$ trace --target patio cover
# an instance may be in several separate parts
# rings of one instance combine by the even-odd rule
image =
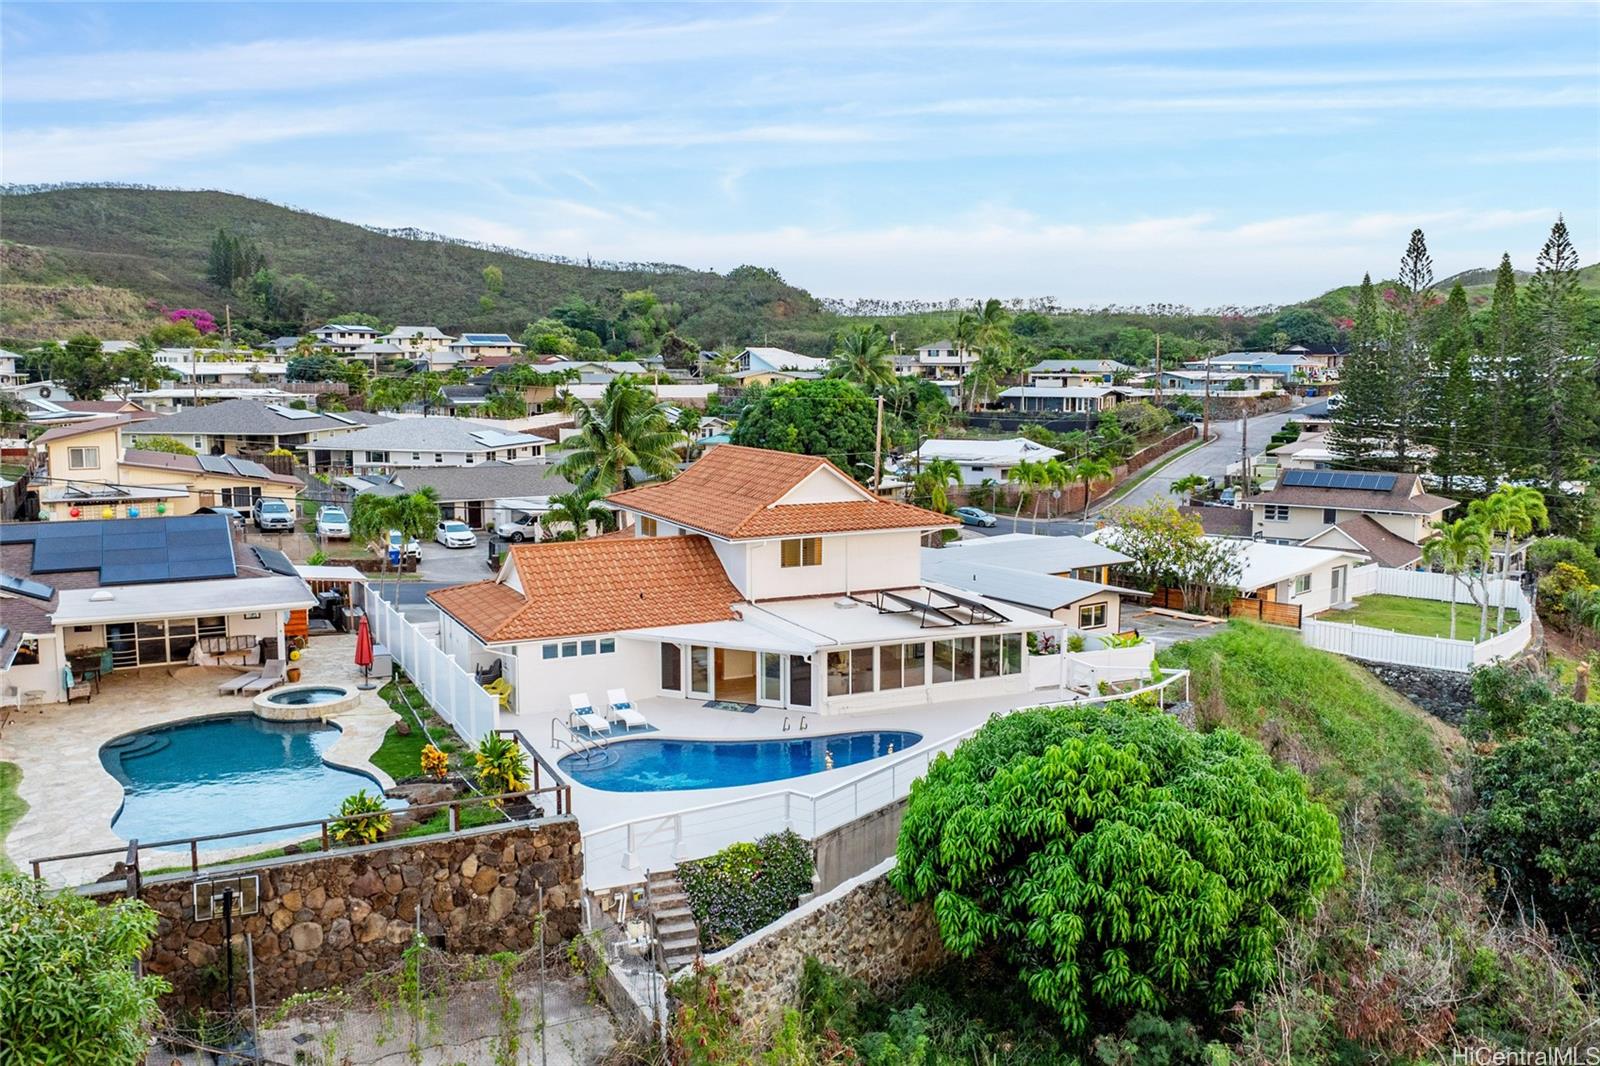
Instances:
[[[158,619],[306,609],[316,604],[307,587],[299,578],[284,576],[164,583],[145,585],[60,590],[57,608],[50,617],[55,627]]]

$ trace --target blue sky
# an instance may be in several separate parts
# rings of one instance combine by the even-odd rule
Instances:
[[[1413,225],[1426,228],[1439,274],[1495,262],[1503,249],[1528,268],[1557,212],[1565,212],[1585,262],[1600,260],[1600,6],[1589,4],[1003,5],[553,5],[335,4],[45,5],[7,2],[0,11],[0,145],[7,182],[114,180],[229,189],[364,223],[425,229],[564,255],[677,262],[722,270],[747,262],[769,266],[821,296],[911,298],[1050,296],[1067,306],[1164,301],[1206,306],[1290,301],[1393,268]]]

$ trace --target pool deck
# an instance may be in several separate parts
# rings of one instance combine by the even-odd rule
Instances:
[[[124,797],[121,785],[100,765],[99,750],[106,742],[124,734],[191,719],[251,712],[252,697],[217,695],[216,685],[236,672],[229,669],[181,666],[112,674],[101,683],[101,692],[88,702],[22,708],[0,732],[0,760],[17,763],[22,772],[19,792],[30,808],[6,839],[6,855],[25,873],[32,859],[50,855],[126,847],[127,842],[110,828]],[[368,761],[397,717],[375,691],[363,692],[356,708],[330,718],[342,733],[324,755],[325,762],[374,776],[386,789],[394,782]],[[315,637],[299,664],[302,683],[336,683],[354,688],[361,678],[354,664],[353,635]],[[45,864],[42,874],[51,884],[79,884],[105,876],[120,855]],[[146,869],[188,863],[186,852],[143,853]],[[263,844],[201,850],[202,862],[262,851]]]

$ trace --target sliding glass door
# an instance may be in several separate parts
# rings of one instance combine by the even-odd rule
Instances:
[[[784,655],[772,652],[761,652],[759,656],[758,671],[758,703],[768,705],[779,706],[783,705],[783,684],[784,672],[783,665]]]

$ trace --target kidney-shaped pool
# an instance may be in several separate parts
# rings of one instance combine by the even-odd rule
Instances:
[[[558,765],[580,784],[604,791],[637,792],[720,788],[782,780],[845,767],[902,752],[923,739],[920,733],[899,731],[842,733],[784,740],[744,741],[716,741],[645,738],[611,743],[598,753],[575,754],[563,758]]]
[[[321,722],[274,722],[246,714],[191,721],[122,736],[100,748],[101,765],[123,785],[125,798],[111,828],[125,839],[164,840],[231,832],[265,826],[323,818],[336,812],[343,799],[363,788],[381,793],[373,777],[325,764],[321,754],[337,740],[339,729]],[[215,843],[216,848],[307,837],[307,829],[276,833],[246,835]]]

